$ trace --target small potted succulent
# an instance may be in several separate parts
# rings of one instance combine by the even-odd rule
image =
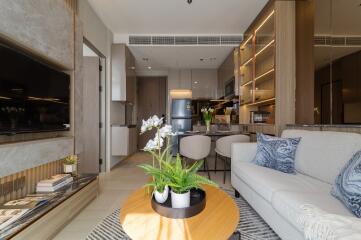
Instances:
[[[201,109],[202,115],[203,113],[203,118],[205,122],[206,126],[206,131],[209,132],[210,130],[210,126],[212,119],[212,117],[214,110],[213,108],[209,108],[205,107]]]
[[[67,156],[64,160],[64,164],[63,167],[64,173],[71,173],[76,172],[77,168],[77,163],[78,159],[77,155],[69,155],[71,156]]]
[[[202,185],[206,185],[217,186],[217,184],[205,177],[198,175],[197,172],[203,164],[203,161],[198,161],[190,166],[183,164],[179,153],[174,161],[164,163],[164,170],[165,174],[169,180],[168,184],[171,188],[171,192],[172,208],[186,208],[190,206],[190,190],[195,189],[201,189]]]

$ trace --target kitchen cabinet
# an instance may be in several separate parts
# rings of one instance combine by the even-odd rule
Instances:
[[[136,152],[137,150],[137,127],[119,126],[113,125],[111,129],[111,150],[112,156],[127,156],[132,154]]]
[[[183,69],[181,70],[171,70],[169,71],[168,82],[168,86],[169,90],[178,89],[189,89],[189,91],[192,87],[191,80],[191,70],[187,69]]]
[[[112,53],[112,101],[125,101],[135,103],[136,95],[136,82],[135,63],[135,59],[128,47],[124,44],[113,44],[111,49]]]
[[[195,99],[213,99],[217,98],[217,70],[209,69],[195,69],[197,70],[192,70],[192,98]]]

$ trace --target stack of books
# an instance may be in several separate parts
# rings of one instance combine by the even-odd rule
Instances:
[[[58,174],[53,176],[48,179],[42,180],[37,183],[36,192],[53,192],[63,187],[72,182],[73,182],[73,177],[69,174]]]

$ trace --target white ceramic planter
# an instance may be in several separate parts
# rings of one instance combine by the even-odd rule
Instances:
[[[186,208],[190,206],[190,191],[187,192],[182,194],[174,193],[176,192],[171,191],[172,208]]]
[[[168,198],[169,192],[169,188],[167,185],[162,193],[161,193],[157,191],[154,191],[154,195],[155,199],[158,203],[164,203]]]
[[[68,165],[64,164],[63,167],[64,173],[71,173],[76,172],[76,168],[77,168],[76,164],[70,165]]]

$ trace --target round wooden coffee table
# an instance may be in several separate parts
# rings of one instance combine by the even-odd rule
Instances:
[[[120,218],[120,222],[124,230],[132,240],[138,240],[157,240],[161,239],[200,240],[218,240],[227,239],[235,232],[239,219],[239,210],[232,198],[226,193],[220,189],[213,187],[205,186],[207,200],[205,209],[199,214],[193,217],[184,219],[172,219],[161,216],[152,209],[150,196],[146,193],[144,188],[139,189],[130,195],[121,208]]]

